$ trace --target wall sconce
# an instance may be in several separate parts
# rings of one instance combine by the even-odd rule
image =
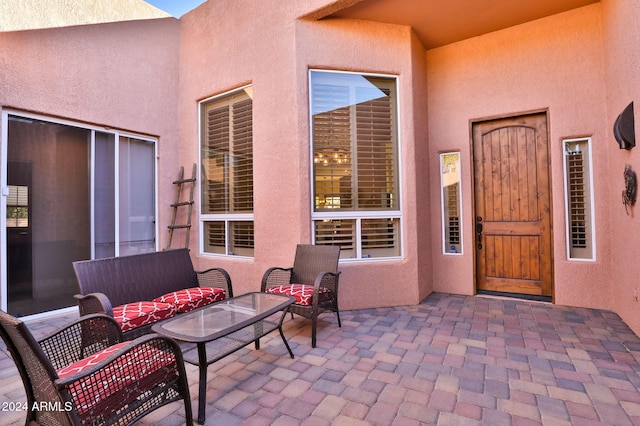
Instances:
[[[635,136],[634,113],[633,102],[631,102],[616,119],[613,129],[615,138],[619,145],[620,149],[624,149],[629,150],[635,146]]]

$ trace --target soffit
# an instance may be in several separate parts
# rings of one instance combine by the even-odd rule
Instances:
[[[366,20],[412,27],[426,49],[430,49],[502,29],[598,2],[597,0],[428,0],[338,0],[303,17],[314,20],[320,19],[341,18]]]

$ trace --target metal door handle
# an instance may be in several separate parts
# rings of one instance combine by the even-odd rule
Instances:
[[[478,249],[482,249],[482,236],[483,226],[481,222],[482,222],[482,217],[478,216],[476,219],[477,223],[476,224],[477,247]]]

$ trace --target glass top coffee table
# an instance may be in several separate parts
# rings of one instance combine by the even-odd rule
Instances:
[[[291,358],[295,358],[282,330],[282,324],[288,308],[296,300],[292,297],[258,292],[254,292],[220,301],[183,314],[153,326],[152,330],[157,333],[184,342],[196,343],[196,347],[185,351],[184,360],[199,367],[199,386],[198,423],[204,423],[207,379],[207,366],[253,342],[259,350],[259,339],[274,330],[278,330]],[[283,315],[268,318],[281,311]]]

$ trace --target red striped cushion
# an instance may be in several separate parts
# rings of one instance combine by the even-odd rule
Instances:
[[[61,368],[58,372],[59,377],[62,378],[80,373],[87,369],[92,367],[108,357],[113,353],[118,351],[124,345],[128,344],[128,342],[123,342],[114,345],[101,351],[97,352],[66,367]]]
[[[314,285],[294,284],[288,284],[286,285],[274,286],[267,289],[265,292],[285,295],[292,296],[296,299],[295,303],[300,305],[307,306],[312,304]],[[330,295],[331,291],[330,289],[323,287],[319,287],[319,296],[321,300],[325,300]]]
[[[147,301],[143,302],[136,302],[130,303],[113,308],[114,317],[120,325],[123,332],[129,331],[138,327],[146,325],[168,318],[175,316],[178,312],[177,307],[172,304],[152,301]]]
[[[157,302],[171,303],[177,307],[178,312],[187,312],[202,306],[225,299],[225,289],[209,287],[195,287],[173,292],[154,299]]]
[[[168,353],[149,345],[142,345],[136,347],[102,369],[98,373],[88,376],[73,384],[70,390],[81,418],[85,421],[94,420],[102,415],[109,415],[117,411],[126,403],[131,402],[151,388],[157,383],[165,381],[174,375],[176,359],[172,353]],[[123,342],[96,353],[57,371],[59,378],[65,378],[91,368],[130,342]]]

